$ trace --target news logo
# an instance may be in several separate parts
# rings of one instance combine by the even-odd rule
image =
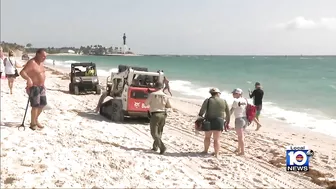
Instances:
[[[314,156],[314,152],[313,150],[309,150],[307,146],[288,146],[286,152],[286,170],[289,171],[300,171],[305,172],[309,171],[309,164],[310,158]]]

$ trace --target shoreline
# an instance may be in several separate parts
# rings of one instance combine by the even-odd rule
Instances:
[[[318,133],[326,135],[336,138],[336,136],[331,136],[334,133],[330,132],[327,132],[326,128],[319,128],[319,125],[316,125],[316,128],[307,127],[303,125],[301,127],[302,123],[298,123],[294,122],[296,124],[287,123],[293,121],[293,117],[289,120],[283,120],[287,118],[281,115],[279,116],[281,117],[276,117],[269,113],[265,111],[268,105],[271,108],[277,107],[279,108],[283,111],[292,111],[300,113],[299,111],[291,109],[290,107],[285,106],[278,107],[280,106],[274,106],[266,104],[265,105],[263,113],[262,111],[261,120],[266,119],[268,123],[268,121],[274,121],[280,124],[282,124],[293,128],[297,130],[305,129],[303,130],[306,131]],[[176,90],[171,90],[174,94],[175,97],[177,93],[177,97],[188,99],[186,98],[200,99],[202,100],[203,98],[198,96],[196,97],[185,95]],[[326,115],[322,112],[321,112],[314,117],[317,120],[329,120],[331,119],[329,115]],[[59,69],[63,71],[67,71],[67,68],[60,65],[57,65],[53,68]],[[103,81],[104,85],[106,82],[105,83],[107,76],[99,76],[100,81]],[[48,64],[48,66],[52,67],[52,65]],[[98,66],[97,69],[99,70]],[[320,118],[323,117],[323,119]]]
[[[92,112],[98,101],[100,95],[68,95],[68,88],[69,80],[62,77],[68,73],[53,71],[47,71],[47,78],[46,82],[48,101],[51,110],[44,110],[41,116],[41,123],[45,125],[44,130],[32,131],[28,128],[23,132],[17,130],[16,125],[20,125],[24,111],[27,96],[24,91],[25,81],[21,78],[17,78],[14,85],[14,94],[9,96],[6,82],[2,82],[2,105],[2,115],[2,119],[6,126],[1,126],[1,188],[10,187],[20,188],[43,187],[81,187],[90,188],[94,187],[143,188],[235,188],[320,188],[329,182],[323,179],[336,178],[336,140],[322,134],[309,132],[301,129],[296,130],[273,121],[263,120],[264,126],[257,133],[251,125],[246,131],[246,157],[236,156],[233,152],[236,147],[236,135],[234,131],[224,132],[221,139],[221,153],[218,159],[210,156],[202,156],[198,153],[203,149],[203,133],[194,134],[193,126],[199,105],[176,98],[172,98],[172,104],[179,112],[169,112],[163,136],[163,140],[168,149],[165,155],[159,155],[150,151],[152,143],[148,123],[127,123],[121,124],[113,123]],[[310,161],[311,169],[309,173],[300,173],[286,172],[284,166],[285,146],[290,145],[306,145],[315,151],[315,157]],[[30,122],[30,112],[28,111],[26,123]],[[54,70],[49,65],[47,70]]]

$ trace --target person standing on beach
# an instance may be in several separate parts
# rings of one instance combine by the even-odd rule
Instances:
[[[257,131],[260,129],[261,125],[259,121],[259,117],[262,109],[262,102],[264,94],[264,92],[261,88],[261,84],[258,82],[255,83],[255,88],[253,92],[251,93],[250,89],[249,92],[250,99],[251,98],[253,98],[254,105],[255,105],[257,109],[256,116],[254,120],[257,124],[256,132]]]
[[[163,79],[164,87],[163,91],[164,93],[167,89],[169,93],[172,97],[172,94],[170,90],[169,81],[164,75],[164,81]]]
[[[244,133],[245,129],[248,125],[248,121],[246,116],[247,100],[244,98],[242,98],[243,91],[239,88],[237,88],[233,90],[232,94],[234,99],[231,110],[230,109],[230,114],[234,113],[235,119],[235,128],[238,138],[238,147],[236,151],[238,154],[239,155],[244,155]]]
[[[43,126],[39,123],[38,118],[41,113],[43,108],[47,105],[45,82],[46,77],[45,74],[44,62],[46,58],[46,51],[43,49],[38,49],[34,58],[30,59],[26,64],[24,68],[21,70],[20,74],[27,82],[27,84],[26,89],[28,94],[32,109],[31,110],[31,122],[30,127],[33,131],[37,129],[37,127],[41,129],[45,127]]]
[[[4,59],[4,61],[5,73],[8,80],[8,85],[10,90],[10,94],[12,94],[13,85],[15,80],[18,75],[17,70],[18,69],[15,69],[20,67],[14,57],[14,52],[11,50],[10,50],[7,58]]]
[[[221,91],[217,88],[212,88],[209,92],[211,95],[211,97],[205,100],[203,103],[198,115],[202,118],[205,113],[205,118],[210,124],[209,128],[204,128],[203,126],[203,131],[205,131],[204,145],[204,149],[203,154],[207,154],[209,149],[210,145],[211,136],[213,135],[214,143],[214,157],[218,157],[219,153],[220,143],[220,137],[224,127],[227,128],[229,124],[230,120],[230,113],[228,105],[226,101],[220,97]]]
[[[152,151],[156,151],[160,148],[160,154],[164,154],[166,150],[166,148],[162,140],[163,127],[164,127],[167,116],[166,108],[172,108],[169,99],[162,89],[163,89],[163,83],[159,82],[156,83],[156,88],[160,90],[150,93],[148,97],[145,102],[145,106],[150,106],[150,127],[151,135],[154,139]],[[175,111],[175,109],[172,110]]]
[[[5,69],[4,66],[4,59],[5,57],[4,56],[2,47],[0,45],[0,79],[2,79],[2,73],[3,73]]]

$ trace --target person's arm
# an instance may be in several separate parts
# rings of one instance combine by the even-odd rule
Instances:
[[[32,84],[32,81],[30,77],[29,77],[27,73],[28,73],[29,71],[30,73],[33,68],[33,64],[32,60],[29,60],[26,64],[25,66],[20,72],[21,77],[25,79],[26,80],[28,81],[26,82],[31,82]]]
[[[231,116],[230,112],[229,107],[225,99],[225,116],[226,124],[229,124],[230,120],[230,114]]]
[[[253,98],[255,95],[255,90],[251,93],[249,93],[250,98]]]
[[[22,66],[18,63],[16,59],[14,59],[14,64],[15,68],[21,68]]]
[[[152,99],[152,94],[149,94],[149,95],[144,104],[147,106],[149,105]]]
[[[230,115],[232,115],[232,114],[234,110],[234,109],[238,107],[238,104],[236,100],[234,100],[232,106],[230,110]]]
[[[166,103],[165,107],[167,108],[171,108],[174,110],[174,108],[172,108],[170,101],[168,97]]]
[[[202,105],[198,115],[201,117],[203,117],[203,116],[205,113],[207,108],[208,100],[207,98],[206,101],[205,99]]]

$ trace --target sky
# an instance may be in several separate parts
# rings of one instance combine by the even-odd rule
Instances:
[[[1,41],[14,42],[21,44],[32,43],[34,47],[52,47],[75,46],[75,47],[98,44],[105,46],[122,47],[122,34],[127,34],[127,46],[136,53],[151,54],[170,54],[243,55],[312,55],[316,54],[323,55],[336,55],[336,0],[207,0],[88,0],[1,0],[1,30],[0,37]]]

